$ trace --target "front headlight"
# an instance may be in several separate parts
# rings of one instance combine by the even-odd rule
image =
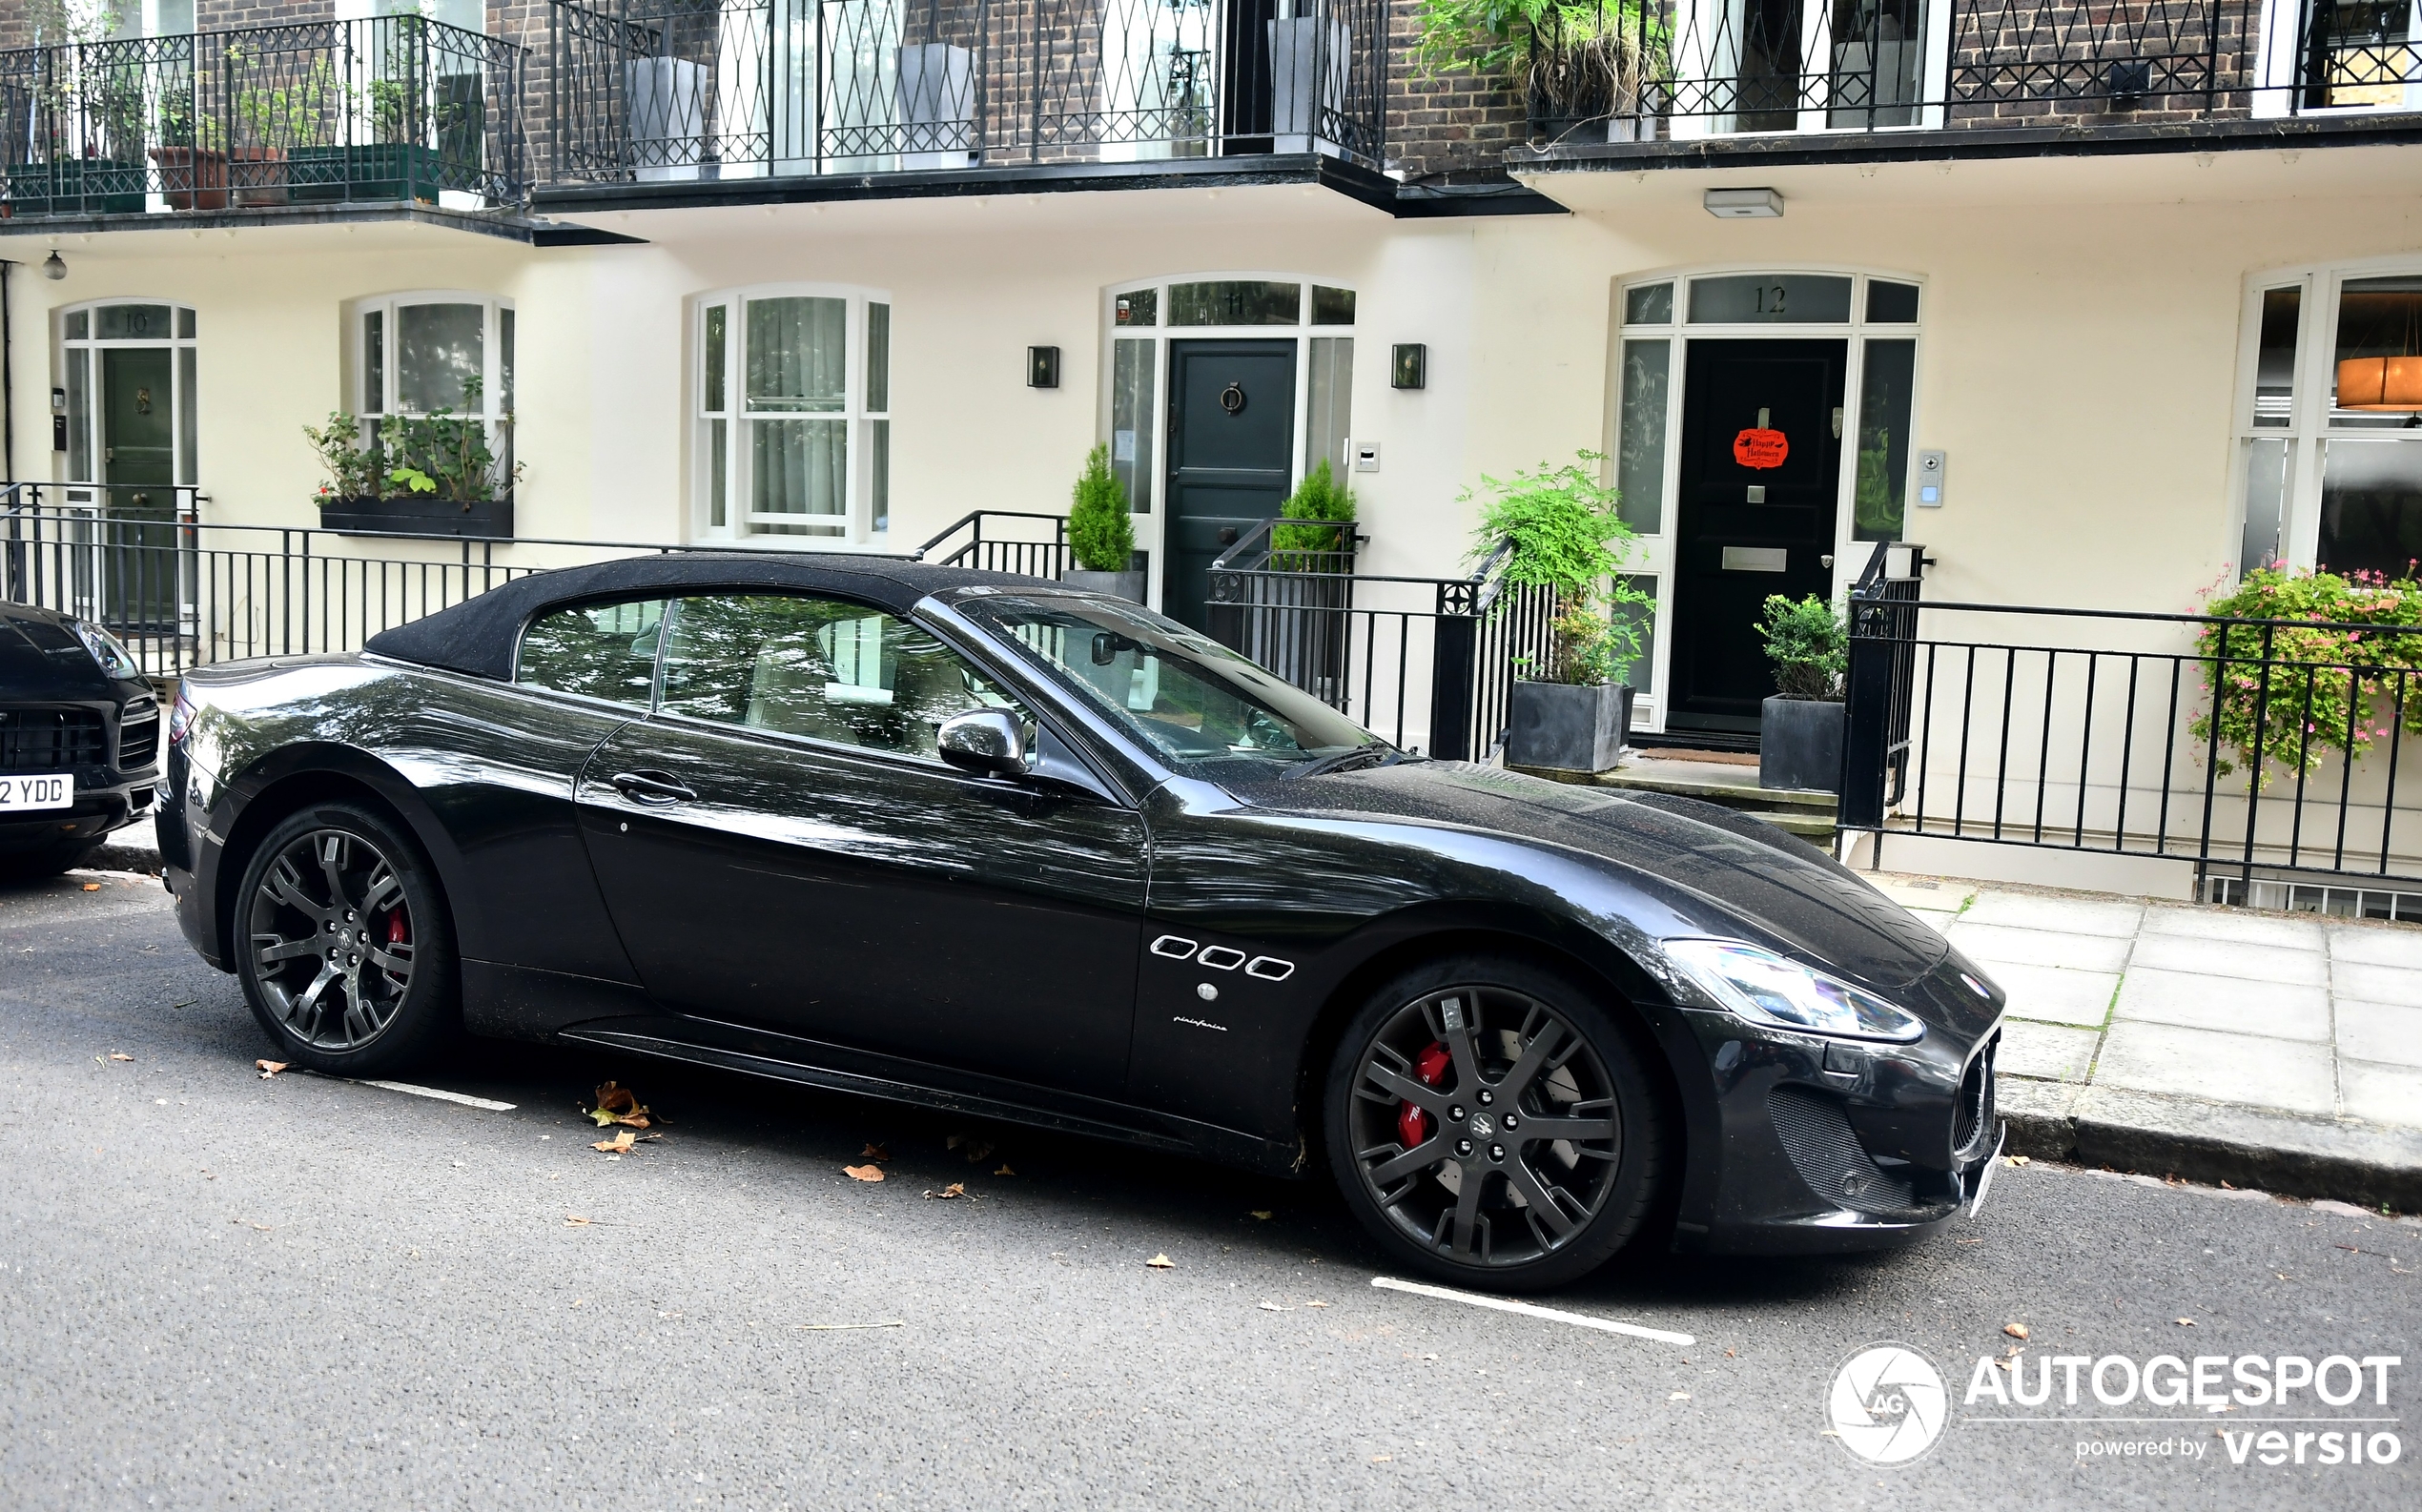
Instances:
[[[1817,1033],[1905,1042],[1920,1038],[1925,1029],[1916,1017],[1880,997],[1765,950],[1742,942],[1717,939],[1680,939],[1662,942],[1667,956],[1722,1006],[1750,1022]]]
[[[101,669],[114,681],[140,680],[140,667],[131,652],[106,630],[79,619],[71,622],[73,632]]]

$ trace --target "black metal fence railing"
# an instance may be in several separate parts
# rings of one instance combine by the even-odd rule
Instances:
[[[1856,614],[1852,626],[1842,828],[2191,862],[2202,897],[2238,901],[2299,881],[2422,892],[2422,627],[1932,603]],[[1897,795],[1887,753],[1897,721],[1906,720],[1906,785]]]
[[[1076,563],[1067,540],[1067,521],[1064,516],[1015,511],[978,510],[970,512],[923,543],[912,554],[913,560],[939,565],[1021,574],[1056,581]]]
[[[146,497],[173,494],[173,506],[136,507],[131,486],[14,484],[0,488],[0,597],[71,614],[101,625],[125,642],[150,674],[165,677],[222,660],[357,650],[369,637],[532,572],[631,554],[707,549],[649,543],[388,535],[371,537],[303,528],[212,524],[198,521],[194,489],[142,488]],[[72,507],[62,502],[71,494],[92,501]]]
[[[1534,130],[1560,140],[1639,140],[1743,133],[2057,125],[2080,115],[2158,120],[2187,115],[2280,115],[2368,106],[2422,108],[2422,46],[2408,0],[1849,0],[1828,5],[1705,6],[1691,0],[1600,0],[1593,6],[1562,8],[1561,57],[1590,62],[1538,72],[1530,91]]]
[[[11,217],[114,215],[378,201],[502,207],[523,203],[528,190],[521,46],[410,14],[358,18],[0,51],[0,213]]]
[[[572,182],[672,181],[949,169],[1007,162],[1136,162],[1249,153],[1331,152],[1376,165],[1382,157],[1387,66],[1385,0],[1297,0],[1290,16],[1275,4],[1215,5],[1207,0],[551,0],[556,178]]]

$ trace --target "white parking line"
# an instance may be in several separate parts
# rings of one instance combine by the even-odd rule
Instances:
[[[358,1084],[449,1102],[486,1111],[514,1111],[516,1104],[482,1098],[453,1092],[389,1080],[362,1079]]]
[[[1380,1277],[1372,1278],[1373,1287],[1402,1292],[1659,1341],[1690,1348],[1695,1341],[1693,1336],[1654,1329],[1491,1296],[1471,1294],[1422,1283]]]

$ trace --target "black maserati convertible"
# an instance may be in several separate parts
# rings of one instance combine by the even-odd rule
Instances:
[[[1921,1234],[1981,1200],[2000,1134],[1992,1069],[2003,997],[1936,933],[1816,850],[1756,821],[1679,797],[1568,786],[1401,751],[1234,653],[1138,605],[1021,578],[833,556],[647,557],[526,577],[372,640],[365,653],[228,664],[189,676],[173,715],[159,835],[184,932],[210,962],[235,973],[282,1059],[357,1076],[442,1052],[456,1032],[588,1044],[1081,1133],[1297,1175],[1326,1166],[1358,1214],[1404,1262],[1475,1284],[1526,1289],[1576,1278],[1640,1235],[1693,1251],[1776,1252],[1858,1248]]]

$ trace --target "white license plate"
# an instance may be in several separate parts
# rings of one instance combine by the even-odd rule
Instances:
[[[0,777],[0,812],[68,807],[74,800],[73,776],[67,774],[51,775]]]

